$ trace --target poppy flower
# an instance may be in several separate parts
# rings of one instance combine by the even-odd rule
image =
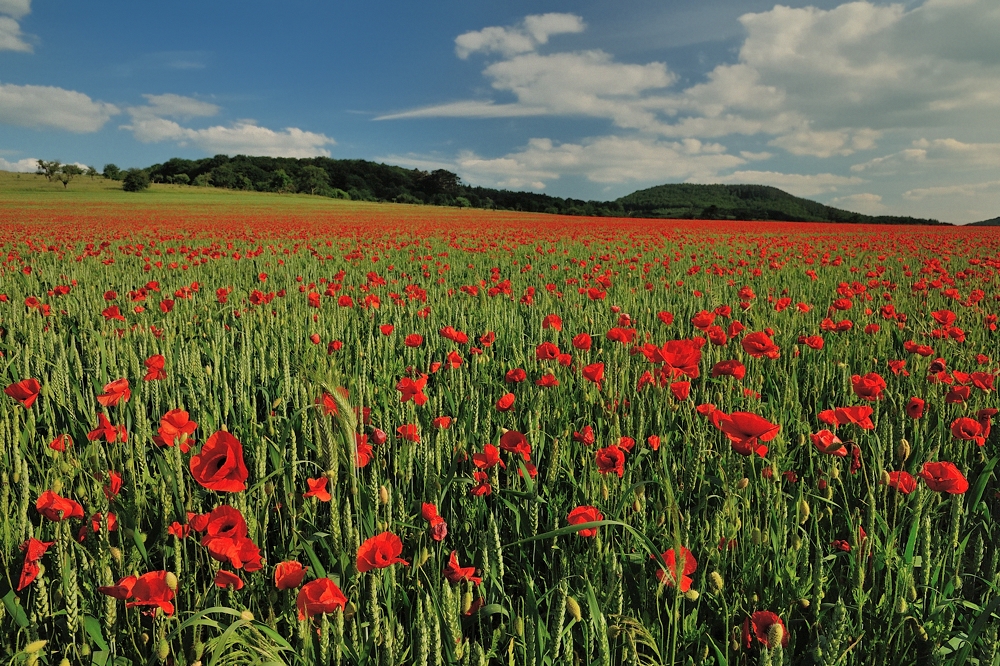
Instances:
[[[590,351],[592,344],[592,337],[587,333],[583,332],[578,334],[572,338],[572,344],[574,348],[583,351]]]
[[[399,557],[402,551],[402,543],[399,537],[391,532],[387,531],[368,539],[359,547],[356,564],[358,572],[363,573],[375,568],[385,568],[397,563],[408,565],[408,562]]]
[[[543,342],[537,346],[535,354],[537,360],[552,360],[556,359],[560,352],[557,346],[550,342]]]
[[[304,498],[314,497],[323,502],[330,502],[331,496],[327,488],[329,479],[325,476],[317,478],[308,478],[307,483],[309,490],[302,494]]]
[[[454,369],[458,368],[462,365],[463,361],[462,357],[458,352],[453,350],[454,351],[449,352],[446,358],[447,363],[450,368]]]
[[[944,400],[946,404],[961,404],[968,400],[971,394],[971,388],[968,386],[952,386],[949,390]]]
[[[192,476],[204,488],[221,492],[237,492],[245,490],[248,473],[244,460],[242,445],[237,438],[225,431],[218,431],[207,440],[198,454],[191,457],[189,465]]]
[[[124,425],[113,426],[103,413],[98,413],[99,424],[95,429],[89,432],[87,436],[90,441],[95,441],[103,438],[109,444],[118,441],[127,442],[127,435]]]
[[[496,405],[497,410],[501,412],[507,412],[513,409],[516,398],[514,394],[510,393],[507,393],[497,400]]]
[[[711,378],[716,378],[722,376],[731,376],[738,380],[742,380],[745,376],[746,372],[746,367],[740,362],[736,360],[729,360],[716,363],[713,367],[711,373]]]
[[[168,528],[167,533],[180,539],[187,538],[190,534],[192,529],[190,525],[185,525],[175,520]]]
[[[593,429],[590,425],[586,425],[578,432],[573,432],[572,439],[576,442],[583,443],[584,445],[589,446],[593,444],[595,440],[595,435]]]
[[[863,429],[867,430],[871,430],[875,427],[870,417],[873,412],[872,407],[862,406],[838,408],[832,410],[826,410],[819,415],[820,420],[831,425],[839,425],[854,424]]]
[[[128,576],[119,579],[115,585],[98,587],[98,591],[108,596],[121,600],[127,600],[132,594],[132,590],[138,578],[134,576]]]
[[[925,462],[918,476],[922,478],[930,489],[939,492],[946,492],[952,494],[963,494],[969,489],[969,484],[964,476],[953,463],[945,461],[939,462]]]
[[[526,372],[521,368],[515,368],[508,371],[505,375],[505,382],[510,383],[519,383],[525,381],[527,378]]]
[[[68,445],[72,445],[72,440],[68,434],[62,434],[55,437],[48,445],[49,448],[58,452],[65,452]]]
[[[905,368],[906,360],[889,360],[888,365],[893,374],[897,376],[901,374],[904,376],[909,376],[909,372]]]
[[[298,612],[298,618],[301,622],[318,614],[331,613],[338,609],[344,610],[348,600],[339,587],[330,578],[318,578],[303,585],[296,598],[296,605]]]
[[[103,487],[103,491],[109,502],[114,501],[117,497],[121,490],[123,482],[121,475],[117,472],[112,470],[108,472],[108,484]]]
[[[395,387],[401,393],[400,402],[405,403],[412,399],[417,406],[425,404],[429,400],[423,391],[427,382],[428,376],[424,374],[415,380],[409,377],[402,377]]]
[[[967,417],[959,417],[952,422],[951,427],[951,434],[957,439],[968,441],[973,441],[978,445],[982,447],[985,443],[982,424],[978,421]]]
[[[696,379],[700,376],[699,364],[702,356],[701,347],[697,340],[670,340],[659,349],[654,345],[639,348],[642,354],[653,364],[664,364],[669,375],[675,378],[684,375],[691,379]]]
[[[40,390],[40,385],[37,379],[29,378],[9,385],[4,389],[4,393],[21,403],[26,408],[30,408],[37,398]]]
[[[171,601],[174,597],[174,592],[167,584],[167,571],[153,571],[140,576],[132,585],[130,597],[135,600],[126,603],[126,607],[143,606],[157,606],[168,616],[173,614],[174,607]]]
[[[166,379],[167,375],[165,371],[165,358],[161,355],[157,354],[151,356],[144,361],[146,369],[146,375],[142,378],[146,381],[162,380]]]
[[[570,511],[567,517],[567,524],[574,525],[604,520],[603,514],[595,507],[587,505],[581,505]],[[598,527],[581,529],[576,534],[581,537],[592,537],[596,536]]]
[[[743,337],[741,341],[741,345],[746,352],[751,356],[756,358],[765,357],[772,359],[776,359],[780,357],[780,349],[766,332],[754,332]]]
[[[602,381],[604,377],[605,367],[604,363],[596,363],[585,366],[583,369],[583,375],[585,379],[596,384],[599,390]]]
[[[36,508],[40,514],[52,521],[57,522],[71,518],[84,518],[83,508],[80,504],[73,500],[62,497],[50,490],[45,490],[39,497],[36,502]]]
[[[449,557],[449,561],[443,572],[444,577],[452,584],[457,584],[464,581],[471,582],[476,585],[481,584],[481,578],[474,576],[475,571],[475,567],[460,567],[456,551],[452,550]]]
[[[656,562],[660,566],[656,572],[657,579],[662,583],[671,587],[675,586],[678,572],[680,575],[680,583],[679,588],[682,593],[687,592],[691,587],[693,579],[689,576],[697,570],[697,562],[690,550],[681,545],[679,562],[674,549],[669,549],[661,555],[662,562]],[[666,572],[662,566],[664,561],[666,565]]]
[[[552,329],[556,331],[562,331],[562,318],[555,314],[549,314],[543,319],[542,326],[543,329]]]
[[[496,339],[496,335],[494,331],[489,331],[483,335],[479,339],[480,345],[484,347],[490,347]]]
[[[113,320],[126,321],[120,310],[119,306],[113,305],[104,309],[101,313],[104,318],[109,321]]]
[[[846,457],[848,452],[841,439],[828,430],[822,430],[817,433],[810,435],[812,441],[816,449],[822,453],[839,457]]]
[[[534,383],[540,387],[547,388],[559,386],[559,382],[555,375],[549,373],[545,374]]]
[[[182,409],[174,409],[169,411],[161,418],[158,436],[153,440],[160,446],[172,447],[179,439],[182,444],[197,427],[197,423],[189,419],[189,413]]]
[[[438,429],[445,430],[449,429],[453,419],[451,416],[442,415],[434,418],[432,422],[433,427]]]
[[[507,430],[501,437],[499,444],[501,449],[508,452],[518,454],[522,456],[523,460],[527,461],[530,459],[531,447],[524,434],[514,430]]]
[[[851,378],[853,391],[856,395],[864,400],[873,401],[883,400],[884,396],[883,393],[886,388],[886,384],[883,378],[877,373],[872,372],[862,376],[854,374]]]
[[[672,324],[674,319],[674,315],[667,311],[661,311],[657,313],[657,317],[663,324],[668,326]]]
[[[799,336],[798,342],[816,350],[821,350],[824,346],[824,339],[818,335],[814,335],[810,336]]]
[[[368,436],[365,434],[356,433],[355,436],[356,445],[355,464],[357,468],[363,468],[369,464],[373,456],[372,447],[368,442]]]
[[[214,585],[222,589],[230,589],[239,590],[243,588],[244,584],[243,580],[236,574],[226,570],[220,569],[216,574],[214,581]]]
[[[397,432],[400,437],[405,440],[416,443],[420,443],[420,437],[418,427],[413,424],[407,424],[398,427]]]
[[[408,347],[415,348],[420,346],[423,342],[423,336],[416,334],[410,334],[405,337],[404,341],[404,345]]]
[[[762,457],[766,455],[768,447],[758,442],[770,441],[775,438],[780,430],[780,425],[771,423],[765,419],[755,414],[746,412],[734,412],[728,415],[719,415],[719,429],[723,431],[731,441],[733,449],[742,455],[748,456],[755,452]]]
[[[486,444],[483,448],[483,453],[474,453],[471,457],[473,464],[480,469],[489,469],[498,464],[505,469],[505,465],[499,457],[499,449],[495,446],[491,444]]]
[[[647,443],[653,451],[657,451],[661,443],[661,438],[656,435],[650,435],[647,439]]]
[[[394,325],[390,324],[384,324],[379,326],[379,329],[382,335],[387,336],[391,335],[394,330]]]
[[[690,393],[690,382],[686,381],[678,381],[670,384],[669,389],[676,399],[682,401],[687,399]]]
[[[309,568],[296,561],[285,561],[277,564],[275,570],[274,577],[275,587],[279,590],[284,590],[293,589],[300,586]]]
[[[767,611],[756,611],[750,618],[753,633],[757,640],[764,644],[768,649],[772,649],[777,646],[771,644],[770,639],[772,636],[772,627],[776,625],[781,626],[781,648],[787,647],[789,640],[789,635],[781,618],[773,612]]]
[[[894,488],[899,492],[903,494],[909,494],[916,489],[916,481],[912,475],[905,471],[892,471],[888,473],[888,479],[887,486]]]
[[[473,480],[477,483],[470,490],[470,494],[474,496],[489,496],[492,492],[492,488],[489,482],[489,476],[485,472],[479,471],[473,471]]]
[[[616,473],[620,478],[623,477],[625,456],[624,452],[616,445],[612,445],[597,450],[595,454],[595,458],[598,470],[601,474]]]

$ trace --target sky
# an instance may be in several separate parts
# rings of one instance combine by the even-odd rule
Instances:
[[[261,3],[254,0],[70,3],[53,0],[0,0],[0,169],[34,171],[35,159],[52,159],[96,166],[145,167],[174,157],[199,158],[219,153],[364,159],[423,169],[447,168],[471,184],[606,201],[661,183],[760,183],[841,208],[869,214],[909,215],[965,223],[1000,216],[1000,8],[999,0],[914,0],[902,2],[711,0],[477,0]]]

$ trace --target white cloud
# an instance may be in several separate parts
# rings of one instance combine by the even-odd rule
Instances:
[[[974,197],[985,191],[1000,190],[1000,180],[982,182],[911,189],[903,193],[903,197],[910,200],[919,201],[928,198],[953,197]]]
[[[811,175],[805,174],[794,174],[766,171],[742,170],[724,176],[702,177],[691,178],[691,182],[717,183],[749,183],[775,186],[799,197],[810,197],[825,193],[836,192],[841,187],[847,187],[866,182],[859,177],[847,177],[829,173],[824,173]]]
[[[136,139],[145,143],[176,141],[180,146],[193,145],[211,154],[240,154],[281,157],[299,157],[330,156],[326,146],[336,143],[331,137],[291,127],[278,131],[260,126],[250,120],[240,120],[228,126],[218,125],[200,129],[185,127],[165,116],[186,119],[216,115],[220,110],[218,106],[192,98],[171,94],[158,95],[144,95],[149,104],[126,109],[132,117],[131,124],[119,127],[131,131]]]
[[[864,214],[875,215],[885,214],[889,209],[882,203],[882,196],[871,193],[860,193],[851,195],[836,197],[828,201],[829,205]]]
[[[31,45],[25,41],[18,20],[30,12],[30,0],[0,0],[0,51],[8,50],[12,51],[29,52],[33,50]]]
[[[19,19],[30,12],[31,0],[0,0],[0,14],[11,16],[15,19]]]
[[[844,130],[828,131],[813,131],[806,129],[801,129],[779,137],[769,142],[770,145],[782,148],[794,155],[807,155],[824,158],[836,155],[847,156],[859,150],[866,150],[874,147],[876,139],[880,136],[880,132],[866,128],[853,131]]]
[[[83,93],[50,86],[0,84],[0,123],[32,128],[52,128],[78,132],[96,132],[114,115],[119,114],[119,109],[111,104],[93,100]]]
[[[965,170],[1000,169],[1000,143],[965,143],[952,138],[930,140],[922,138],[912,141],[912,148],[906,149],[851,166],[851,171],[858,172],[869,170],[883,174],[893,174],[906,165],[918,165],[951,172]]]
[[[26,158],[13,162],[11,162],[1,157],[0,158],[0,170],[4,171],[24,173],[34,173],[37,168],[37,158]]]
[[[478,31],[471,31],[458,36],[455,40],[456,55],[463,60],[475,52],[498,53],[506,57],[532,51],[538,46],[547,43],[549,37],[556,34],[577,33],[582,32],[585,27],[582,18],[576,15],[563,13],[547,13],[547,14],[527,16],[519,26],[511,27],[488,27]]]

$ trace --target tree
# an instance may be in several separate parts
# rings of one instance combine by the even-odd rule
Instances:
[[[149,188],[150,184],[150,178],[148,173],[144,170],[132,168],[127,171],[123,179],[123,190],[129,192],[138,192]]]
[[[52,181],[60,171],[62,166],[61,162],[57,160],[47,161],[39,159],[37,162],[37,174],[46,176],[47,180]]]
[[[173,177],[173,181],[175,184],[186,185],[190,185],[190,177],[185,173],[179,173]]]
[[[328,173],[323,169],[319,167],[310,165],[303,167],[301,174],[298,179],[297,188],[300,192],[307,192],[314,195],[318,192],[324,190],[329,187],[330,181]]]
[[[62,165],[56,177],[56,179],[63,183],[65,189],[68,187],[69,182],[77,176],[81,175],[85,172],[80,167],[74,164],[65,164],[67,165]]]
[[[93,180],[99,173],[94,166],[88,166],[84,174],[88,176]]]
[[[122,171],[117,165],[110,163],[104,166],[103,172],[103,176],[108,179],[115,180],[120,180],[122,177]]]
[[[269,185],[271,190],[280,193],[285,193],[294,191],[294,182],[284,169],[279,169],[273,173]]]

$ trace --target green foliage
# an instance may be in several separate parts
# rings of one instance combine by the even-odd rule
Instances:
[[[122,170],[116,165],[112,163],[104,165],[103,176],[111,180],[121,180],[124,174]]]
[[[140,169],[132,168],[126,172],[122,181],[122,189],[127,192],[139,192],[149,188],[150,184],[150,176],[148,172]]]

